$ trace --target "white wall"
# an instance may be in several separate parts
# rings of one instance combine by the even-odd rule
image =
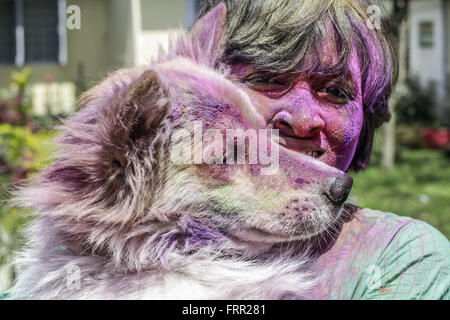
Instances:
[[[410,32],[410,70],[413,75],[419,76],[423,85],[427,85],[431,81],[435,81],[437,92],[439,102],[443,103],[446,96],[446,70],[445,57],[446,53],[445,38],[445,23],[443,5],[442,0],[414,0],[410,2],[409,12]],[[434,45],[429,48],[424,48],[420,46],[420,40],[419,27],[421,22],[427,22],[432,21],[434,25]]]
[[[160,46],[164,48],[168,47],[169,38],[170,34],[181,28],[189,27],[192,22],[194,13],[193,12],[194,1],[190,0],[133,0],[133,20],[136,38],[135,39],[135,54],[134,65],[144,65],[149,63],[152,59],[156,57]]]

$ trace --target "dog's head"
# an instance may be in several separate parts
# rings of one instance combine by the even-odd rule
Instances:
[[[248,97],[239,86],[227,79],[227,75],[200,66],[181,57],[162,64],[142,75],[137,83],[151,80],[165,87],[166,96],[162,100],[170,101],[165,112],[170,115],[170,142],[164,150],[165,154],[161,161],[167,162],[167,169],[164,178],[165,184],[154,205],[162,212],[184,212],[204,224],[240,240],[262,242],[277,242],[309,238],[334,226],[339,219],[343,206],[351,187],[352,180],[350,176],[307,155],[285,149],[277,143],[276,131],[267,131],[263,118],[255,110]]]
[[[226,68],[218,68],[217,59],[220,55],[221,31],[225,17],[225,5],[220,5],[198,23],[191,34],[179,39],[165,56],[148,67],[119,71],[85,94],[81,100],[82,109],[65,124],[59,143],[61,150],[54,162],[38,177],[38,185],[23,193],[23,199],[43,213],[70,238],[109,248],[115,255],[122,249],[145,255],[150,248],[149,239],[162,239],[166,244],[180,241],[194,245],[226,239],[247,243],[275,243],[308,238],[333,227],[339,219],[343,204],[351,187],[351,178],[343,172],[322,163],[307,155],[285,149],[276,143],[276,134],[265,131],[265,121],[254,109],[248,97],[238,84],[229,80]]]

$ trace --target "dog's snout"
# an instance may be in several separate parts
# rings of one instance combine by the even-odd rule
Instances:
[[[347,199],[352,187],[353,181],[352,176],[345,174],[339,177],[329,178],[325,186],[325,194],[329,200],[338,205],[342,205]]]

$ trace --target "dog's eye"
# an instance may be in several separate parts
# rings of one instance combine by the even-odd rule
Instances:
[[[332,87],[327,87],[317,90],[318,95],[325,100],[332,103],[340,105],[343,105],[348,103],[350,99],[348,94],[342,89],[336,86],[330,86]]]

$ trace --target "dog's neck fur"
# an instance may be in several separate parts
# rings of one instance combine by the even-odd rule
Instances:
[[[40,245],[31,247],[23,252],[16,262],[25,266],[11,292],[12,298],[41,299],[300,299],[306,296],[315,283],[315,277],[307,271],[310,267],[307,263],[306,253],[297,253],[289,247],[278,248],[273,252],[261,247],[257,249],[265,252],[248,252],[242,255],[247,245],[243,247],[228,239],[222,239],[203,246],[199,249],[191,251],[186,246],[165,248],[155,240],[147,244],[152,246],[146,254],[153,254],[153,258],[146,257],[139,265],[140,270],[131,270],[127,262],[121,261],[117,262],[109,256],[92,254],[88,249],[75,247],[72,242],[67,243],[67,238],[56,229],[52,230],[45,218],[37,218],[32,227],[32,243],[40,243]],[[259,257],[251,259],[251,255]]]

